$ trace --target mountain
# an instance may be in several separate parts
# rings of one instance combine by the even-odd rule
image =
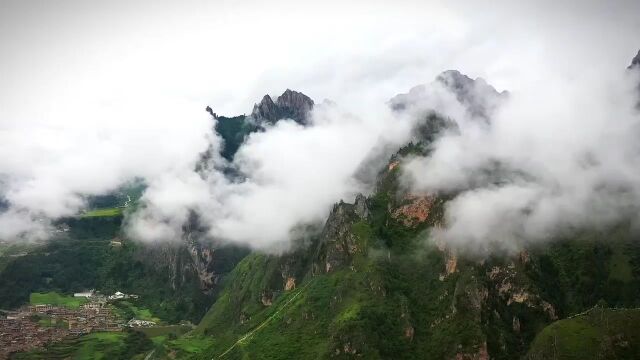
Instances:
[[[438,239],[436,230],[444,225],[445,206],[457,193],[415,193],[406,188],[400,178],[407,159],[428,154],[434,141],[445,131],[460,131],[455,119],[447,118],[436,108],[415,108],[435,91],[445,91],[460,103],[466,115],[490,125],[491,115],[509,95],[494,88],[482,79],[473,79],[457,71],[445,71],[430,84],[418,86],[388,101],[393,110],[418,117],[411,141],[398,149],[379,170],[373,193],[334,203],[324,223],[293,240],[292,250],[281,254],[268,254],[206,242],[196,218],[185,225],[185,235],[179,242],[151,248],[125,239],[117,247],[110,244],[119,234],[121,218],[70,221],[72,245],[52,244],[40,251],[11,261],[0,275],[0,304],[16,305],[30,292],[52,289],[68,292],[94,285],[109,292],[118,289],[140,294],[144,305],[174,323],[180,318],[199,320],[196,328],[180,336],[156,330],[147,332],[153,344],[136,338],[149,351],[136,357],[148,359],[454,359],[458,360],[507,359],[639,358],[640,344],[636,327],[640,302],[640,241],[627,222],[598,231],[575,230],[543,243],[530,244],[516,253],[495,253],[485,256],[450,246]],[[249,116],[222,117],[207,109],[217,121],[216,130],[226,142],[221,154],[230,161],[250,133],[269,130],[269,126],[287,117],[306,127],[313,101],[301,93],[288,90],[275,100],[266,95]],[[34,358],[44,358],[57,352],[52,351],[32,354]]]
[[[235,154],[248,135],[255,132],[264,131],[266,126],[274,124],[280,120],[285,119],[291,119],[302,125],[306,125],[310,122],[309,115],[314,106],[314,101],[303,93],[287,89],[284,93],[277,98],[275,103],[269,95],[265,95],[259,103],[254,104],[253,110],[250,116],[242,115],[231,117],[219,116],[213,112],[211,108],[207,106],[207,110],[216,120],[215,131],[221,136],[224,141],[224,145],[221,154],[227,161],[232,161]]]
[[[564,328],[558,336],[571,337],[576,317],[570,317],[605,303],[620,309],[640,306],[640,245],[624,223],[601,232],[580,232],[542,244],[529,246],[516,254],[495,254],[487,258],[451,248],[428,235],[433,228],[442,225],[445,204],[454,194],[409,193],[398,180],[404,160],[416,154],[425,154],[440,132],[457,128],[455,120],[445,118],[436,111],[423,109],[411,143],[398,150],[380,172],[375,191],[369,198],[359,194],[352,203],[341,201],[334,205],[322,229],[298,240],[292,251],[281,255],[253,253],[244,258],[223,281],[220,296],[193,332],[181,338],[179,342],[165,344],[166,352],[178,358],[208,359],[213,358],[317,359],[325,358],[408,359],[479,359],[548,358],[550,346],[548,334]],[[508,94],[500,93],[481,79],[474,80],[457,72],[447,71],[435,80],[450,91],[474,117],[489,120],[491,113]],[[626,310],[606,310],[587,328],[600,344],[619,344],[598,352],[604,358],[615,358],[620,354],[636,354],[635,334],[621,319]],[[413,96],[426,96],[429,90],[424,85],[396,97],[389,102],[396,111],[410,111]],[[612,325],[602,332],[603,324]]]
[[[268,94],[264,96],[260,103],[255,104],[251,115],[258,124],[265,122],[272,124],[283,118],[287,118],[292,119],[298,123],[303,124],[307,124],[309,120],[308,116],[314,105],[314,101],[302,93],[288,89],[284,93],[277,98],[275,103]]]
[[[511,359],[526,355],[530,345],[540,331],[557,320],[589,308],[602,299],[616,306],[638,307],[640,296],[640,249],[622,226],[607,233],[582,234],[570,239],[560,239],[551,245],[528,248],[517,254],[480,259],[471,254],[459,253],[443,244],[426,240],[425,232],[441,223],[446,196],[406,193],[397,181],[404,155],[397,153],[381,175],[376,192],[370,197],[358,196],[353,204],[341,202],[334,206],[321,232],[289,254],[274,256],[255,253],[242,260],[225,281],[221,295],[194,332],[183,341],[198,341],[207,345],[203,351],[189,355],[176,348],[179,354],[197,359],[214,358],[224,354],[230,358],[278,358],[457,359]]]
[[[473,79],[463,74],[456,70],[448,70],[438,75],[432,84],[423,85],[419,85],[411,89],[408,93],[402,94],[398,94],[389,101],[391,108],[397,111],[410,110],[430,103],[429,98],[433,96],[438,87],[441,87],[453,94],[459,103],[465,107],[470,116],[488,121],[493,112],[508,95],[507,91],[499,92],[482,78]]]

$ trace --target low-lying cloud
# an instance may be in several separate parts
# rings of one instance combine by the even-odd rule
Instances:
[[[582,229],[601,229],[628,220],[637,221],[640,207],[640,148],[637,138],[640,133],[640,117],[634,106],[638,97],[635,87],[639,80],[638,72],[625,72],[623,68],[597,73],[586,73],[580,78],[551,77],[542,82],[531,82],[529,86],[511,94],[493,115],[488,126],[466,116],[458,117],[460,132],[444,134],[435,144],[429,156],[409,160],[405,167],[408,181],[416,191],[443,192],[456,195],[446,206],[445,226],[438,235],[450,244],[481,250],[491,249],[516,250],[524,243],[550,239]]]
[[[427,88],[415,104],[422,110],[432,108],[457,121],[462,133],[440,138],[431,157],[415,160],[406,166],[416,189],[459,193],[449,206],[447,236],[451,242],[481,245],[494,239],[541,239],[556,233],[560,228],[614,222],[636,210],[637,150],[633,141],[637,115],[631,111],[630,78],[623,70],[637,50],[640,6],[637,1],[499,2],[488,5],[470,1],[424,1],[329,3],[303,6],[292,1],[223,3],[194,0],[181,3],[111,1],[97,5],[75,0],[63,0],[55,4],[9,0],[0,4],[1,85],[0,90],[0,240],[48,237],[52,220],[77,214],[87,207],[86,196],[107,193],[136,178],[148,184],[137,212],[127,215],[127,228],[131,237],[151,241],[171,241],[183,236],[184,228],[195,216],[210,237],[260,248],[285,248],[292,229],[302,224],[322,221],[332,203],[369,189],[376,169],[362,164],[379,164],[393,148],[409,138],[412,120],[390,112],[384,101],[419,83],[427,82],[446,69],[456,69],[511,92],[510,100],[492,115],[491,127],[467,114],[464,104],[443,89]],[[215,123],[203,108],[210,104],[216,112],[230,115],[244,113],[265,93],[280,92],[287,87],[301,91],[318,101],[329,97],[340,106],[315,109],[313,126],[303,127],[285,119],[264,132],[251,134],[231,165],[214,155],[206,171],[195,171],[202,153],[211,147],[215,154],[223,145],[212,129]],[[243,176],[242,181],[225,176],[224,169],[230,166]],[[507,248],[513,241],[500,240]]]
[[[411,125],[409,119],[397,119],[387,107],[380,106],[368,116],[350,114],[333,105],[320,105],[313,111],[311,124],[307,126],[300,125],[291,120],[281,120],[265,131],[251,134],[235,156],[234,167],[244,178],[240,181],[231,179],[221,171],[225,161],[215,156],[207,171],[162,179],[151,183],[142,200],[144,207],[129,220],[129,229],[135,237],[152,241],[176,239],[191,213],[197,214],[200,224],[206,228],[210,238],[244,244],[255,248],[273,251],[287,249],[293,232],[299,226],[314,224],[324,220],[332,204],[340,199],[352,199],[357,192],[367,191],[370,180],[356,177],[358,168],[374,154],[376,148],[388,156],[382,149],[397,147],[407,138]]]

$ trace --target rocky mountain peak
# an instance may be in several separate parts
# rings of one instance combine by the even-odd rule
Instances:
[[[435,81],[439,82],[453,93],[454,93],[458,101],[467,107],[472,116],[484,118],[488,118],[501,99],[508,95],[507,91],[499,92],[482,78],[473,79],[463,74],[456,70],[449,70],[439,74]]]
[[[361,242],[357,235],[353,232],[353,225],[369,216],[369,209],[366,203],[366,197],[359,193],[354,204],[346,203],[342,200],[334,205],[323,228],[316,253],[316,257],[315,272],[323,272],[328,273],[337,269],[351,264],[354,257],[365,252],[366,248]]]
[[[629,65],[628,69],[639,68],[640,68],[640,49],[637,54],[632,60],[631,64]]]
[[[413,88],[407,93],[397,95],[390,100],[390,105],[394,110],[399,111],[410,109],[419,110],[445,111],[448,109],[424,109],[425,104],[433,104],[431,97],[438,96],[438,87],[443,87],[452,93],[456,98],[466,109],[472,117],[488,120],[495,109],[508,95],[507,91],[499,92],[482,78],[478,78],[474,79],[456,70],[447,70],[438,75],[433,83],[425,85],[419,85]]]
[[[252,116],[256,119],[271,119],[275,116],[278,109],[276,105],[273,101],[269,95],[265,95],[259,103],[255,104],[252,112]]]
[[[252,112],[252,116],[258,123],[263,122],[274,123],[281,119],[289,118],[303,125],[307,123],[309,112],[313,109],[314,101],[303,93],[287,89],[284,93],[277,98],[275,103],[269,95],[265,95],[259,104],[255,104]]]

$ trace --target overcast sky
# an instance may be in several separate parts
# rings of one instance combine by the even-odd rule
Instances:
[[[265,93],[277,95],[289,87],[303,92],[319,102],[327,97],[365,118],[364,134],[354,134],[357,151],[343,163],[331,165],[334,152],[322,151],[322,138],[335,139],[330,130],[352,134],[353,129],[327,121],[327,127],[308,134],[310,143],[318,143],[300,163],[312,158],[320,165],[318,183],[306,188],[309,179],[301,176],[298,184],[281,183],[296,196],[321,190],[324,179],[338,172],[345,183],[368,151],[389,129],[388,118],[377,108],[392,96],[420,83],[427,83],[444,70],[457,69],[473,77],[482,77],[497,88],[514,92],[533,88],[550,79],[602,78],[607,72],[625,68],[640,47],[640,1],[495,1],[485,5],[475,1],[174,1],[60,1],[0,0],[0,182],[4,195],[12,202],[14,212],[0,217],[0,225],[13,224],[26,213],[52,217],[73,214],[83,207],[80,195],[107,192],[135,175],[160,184],[190,184],[191,171],[199,153],[209,145],[211,120],[203,109],[208,104],[219,114],[246,114]],[[320,216],[332,202],[355,191],[359,187],[348,184],[315,200],[321,205],[305,213],[304,221]],[[273,139],[257,137],[243,153],[259,158]],[[265,194],[259,191],[254,196],[233,202],[241,209]],[[293,218],[270,235],[272,241],[300,219]],[[299,149],[300,144],[292,142],[289,148],[267,148],[276,153]],[[221,201],[207,183],[201,195]],[[291,169],[279,169],[266,178],[282,177]],[[300,129],[286,125],[272,136]],[[386,140],[399,141],[403,129]],[[242,222],[217,227],[239,228]],[[248,243],[251,233],[237,237]],[[231,193],[252,191],[228,188]],[[289,206],[292,217],[299,207]],[[235,214],[231,218],[242,219],[246,214]],[[178,207],[196,206],[187,201]]]

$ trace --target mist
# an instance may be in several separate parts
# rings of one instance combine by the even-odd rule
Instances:
[[[634,214],[638,200],[637,149],[633,141],[638,119],[632,105],[637,74],[624,70],[637,50],[636,35],[640,30],[638,2],[504,2],[488,6],[469,1],[425,1],[326,3],[268,2],[214,3],[194,0],[179,8],[168,2],[111,2],[98,5],[72,0],[53,2],[4,1],[0,8],[0,50],[2,54],[0,96],[0,238],[5,241],[49,238],[53,220],[78,214],[87,207],[86,196],[108,193],[136,178],[148,184],[137,209],[125,219],[128,237],[149,242],[179,241],[194,214],[211,239],[242,244],[269,252],[286,249],[298,226],[323,222],[332,203],[371,191],[376,164],[383,164],[393,150],[409,139],[414,117],[389,110],[388,100],[418,84],[429,83],[444,70],[455,69],[510,93],[509,100],[497,107],[488,126],[482,125],[446,90],[430,88],[414,104],[421,109],[434,109],[458,122],[461,133],[439,138],[430,157],[413,159],[406,164],[405,181],[416,191],[457,193],[447,208],[447,226],[441,235],[453,244],[480,247],[494,241],[507,249],[521,242],[547,238],[568,227],[606,226]],[[246,114],[264,94],[280,94],[286,87],[303,92],[319,103],[330,98],[337,106],[316,106],[309,127],[285,120],[248,138],[231,165],[218,155],[224,143],[214,132],[215,121],[203,109],[208,105],[223,115]],[[195,171],[206,149],[213,149],[206,171]],[[499,177],[485,175],[497,164],[504,168]],[[241,181],[224,175],[229,166],[241,175]]]
[[[475,251],[498,250],[516,251],[533,242],[546,241],[584,230],[601,230],[630,221],[637,223],[640,200],[640,148],[637,139],[640,129],[640,117],[635,106],[639,96],[636,87],[640,80],[638,70],[626,70],[622,67],[596,73],[587,71],[580,77],[551,76],[543,82],[532,81],[528,86],[510,94],[493,114],[488,125],[458,111],[459,132],[445,134],[436,141],[429,156],[409,159],[405,164],[404,181],[416,192],[445,193],[455,196],[446,206],[445,225],[436,232],[437,236],[451,245]]]

